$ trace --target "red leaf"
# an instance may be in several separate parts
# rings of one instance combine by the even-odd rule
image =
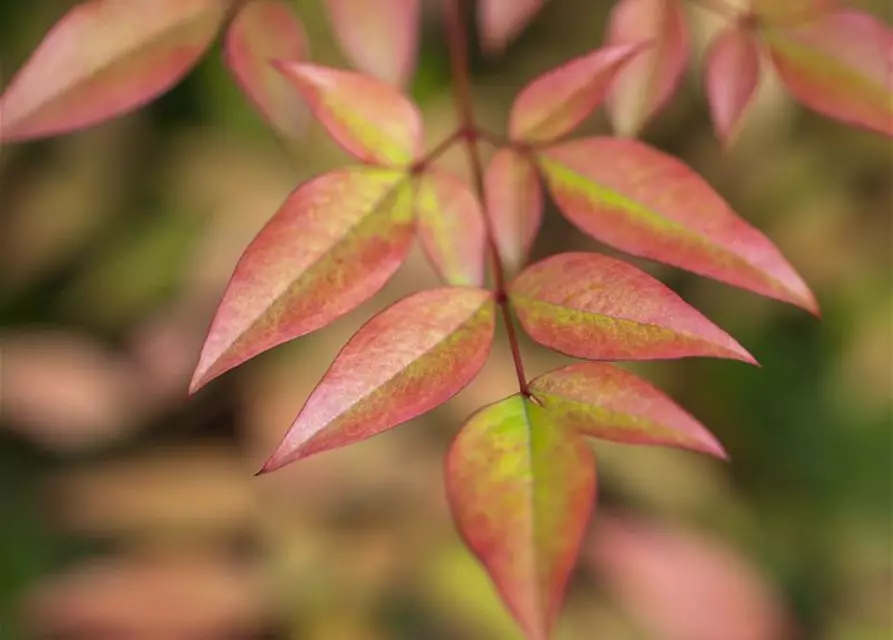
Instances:
[[[572,131],[603,102],[617,74],[627,62],[643,49],[640,43],[600,48],[570,61],[539,76],[523,88],[516,98],[512,107],[509,123],[509,134],[512,139],[533,142],[542,142],[554,140]]]
[[[343,51],[357,69],[373,75],[389,83],[401,86],[406,84],[415,70],[420,26],[420,0],[377,0],[373,2],[366,0],[327,0],[327,9],[334,33]]]
[[[276,451],[261,470],[268,472],[310,455],[365,439],[414,418],[444,403],[469,383],[478,373],[488,356],[494,331],[495,306],[490,292],[475,288],[443,288],[419,292],[399,301],[370,320],[347,343],[312,393]]]
[[[763,32],[774,64],[784,85],[800,103],[828,117],[893,136],[893,31],[871,15],[854,9],[825,15],[811,22],[788,28],[768,28]]]
[[[287,4],[280,0],[253,0],[242,7],[232,23],[226,35],[225,50],[225,62],[242,90],[270,123],[288,137],[298,137],[304,130],[306,107],[295,90],[270,63],[272,59],[303,60],[307,55],[307,40],[303,25]]]
[[[483,216],[479,202],[463,181],[454,175],[435,167],[429,167],[420,178],[415,199],[415,205],[418,217],[417,228],[421,242],[433,265],[448,284],[455,285],[483,286],[485,271],[486,237]]]
[[[752,101],[758,86],[760,67],[760,56],[758,47],[751,33],[747,28],[735,25],[718,34],[711,43],[706,54],[705,84],[713,122],[718,137],[724,145],[730,145],[737,135],[745,111]]]
[[[487,210],[494,228],[495,238],[501,256],[508,269],[518,269],[523,265],[541,226],[543,211],[543,200],[542,187],[537,168],[528,157],[508,148],[497,150],[485,172],[485,194]]]
[[[520,33],[535,16],[544,4],[546,0],[478,0],[477,21],[482,47],[486,53],[497,54],[503,52],[508,43]]]
[[[403,262],[411,245],[413,234],[411,188],[403,172],[363,167],[352,167],[326,173],[305,183],[296,189],[241,256],[215,316],[190,387],[193,392],[212,379],[264,351],[324,326],[363,302],[379,290]]]
[[[726,459],[727,453],[706,428],[663,393],[644,380],[623,369],[606,363],[583,362],[552,371],[533,380],[529,385],[536,398],[542,402],[550,419],[561,426],[592,437],[624,443],[673,446],[702,452]]]
[[[608,111],[615,131],[624,136],[634,136],[642,126],[661,109],[672,96],[677,88],[687,61],[689,42],[682,3],[678,0],[620,0],[612,10],[606,43],[610,45],[639,44],[648,42],[652,45],[622,69],[608,98]]]
[[[191,69],[212,43],[225,15],[226,4],[220,0],[93,0],[76,6],[57,22],[12,81],[0,99],[0,139],[7,141],[52,136],[88,127],[131,111],[167,91]]]
[[[365,163],[404,167],[410,165],[420,152],[422,143],[422,125],[420,113],[414,104],[392,86],[382,81],[358,73],[307,64],[278,61],[273,64],[291,81],[309,103],[314,114],[337,142],[348,152]]]
[[[772,243],[759,231],[735,215],[708,183],[683,162],[635,140],[595,137],[566,142],[543,151],[539,157],[541,169],[558,207],[568,219],[588,235],[628,253],[663,262],[817,312],[817,304],[809,289]]]
[[[446,463],[446,485],[450,505],[459,530],[467,544],[481,560],[505,603],[531,640],[547,640],[560,607],[569,574],[576,561],[585,527],[589,519],[595,496],[595,474],[592,452],[576,434],[551,423],[543,409],[518,394],[488,406],[475,413],[462,428],[449,450]]]
[[[734,340],[656,279],[626,263],[594,253],[562,253],[531,265],[509,284],[509,294],[522,326],[533,339],[548,347],[572,356],[601,360],[643,360],[703,356],[730,358],[755,363],[752,357]]]

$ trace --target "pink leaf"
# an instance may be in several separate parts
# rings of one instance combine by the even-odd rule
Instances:
[[[516,98],[512,107],[509,123],[509,133],[512,139],[533,142],[544,142],[556,139],[570,132],[585,120],[604,100],[617,74],[629,60],[642,50],[642,44],[626,44],[601,48],[572,60],[539,76],[522,89]]]
[[[429,167],[422,175],[416,190],[415,203],[417,214],[417,230],[423,246],[435,268],[449,284],[483,286],[485,271],[486,237],[483,216],[479,202],[462,180],[454,175],[436,167]]]
[[[420,0],[327,0],[327,9],[335,35],[343,51],[356,68],[373,75],[389,83],[401,86],[405,85],[411,77],[415,69],[420,27]]]
[[[759,49],[751,33],[747,28],[735,25],[728,28],[716,36],[707,50],[705,76],[706,90],[714,127],[718,137],[724,145],[730,145],[736,137],[745,111],[751,102],[758,86],[760,66]]]
[[[493,224],[498,248],[504,263],[511,269],[518,269],[523,265],[541,226],[543,211],[542,185],[536,167],[528,157],[508,148],[496,151],[485,173],[485,195],[488,214]]]
[[[888,135],[893,137],[893,31],[871,15],[854,9],[825,15],[813,21],[786,28],[768,28],[763,32],[774,64],[782,81],[795,98],[806,106],[826,116]]]
[[[531,381],[530,388],[534,395],[544,406],[551,420],[565,428],[569,428],[588,436],[622,443],[673,446],[703,452],[725,459],[728,455],[706,428],[663,393],[644,380],[616,366],[604,363],[584,362],[551,371]]]
[[[306,108],[300,96],[281,74],[270,64],[272,59],[303,60],[307,55],[307,40],[303,25],[287,4],[281,0],[253,0],[242,7],[227,32],[225,46],[225,61],[243,91],[271,124],[288,137],[298,137],[304,130]]]
[[[650,43],[649,47],[621,70],[608,98],[608,111],[615,131],[624,136],[634,136],[671,98],[678,86],[688,58],[689,43],[683,7],[681,0],[619,0],[611,14],[606,45],[621,45]]]
[[[656,279],[626,263],[595,253],[563,253],[532,264],[509,284],[509,296],[523,327],[533,339],[548,347],[572,356],[601,360],[643,360],[703,356],[730,358],[754,363],[753,358],[734,340]]]
[[[464,540],[485,566],[504,602],[531,640],[547,640],[562,601],[566,583],[576,560],[595,497],[595,473],[592,452],[574,432],[553,424],[542,408],[520,395],[515,395],[481,409],[466,422],[448,452],[445,469],[447,492],[454,518]]]
[[[625,252],[663,262],[817,312],[817,304],[809,289],[772,243],[759,231],[738,217],[704,179],[681,161],[635,140],[595,137],[566,142],[543,151],[539,157],[541,169],[558,207],[566,217],[584,232]]]
[[[420,415],[444,403],[469,383],[478,373],[488,356],[494,331],[495,305],[490,292],[475,288],[443,288],[419,292],[399,301],[371,319],[347,343],[310,396],[280,445],[261,471],[268,472],[310,455],[365,439]]]
[[[478,29],[483,48],[487,53],[496,54],[503,52],[508,43],[516,37],[536,15],[545,3],[545,0],[477,0],[478,11],[477,16]]]
[[[191,69],[210,46],[224,18],[227,4],[221,0],[93,0],[75,6],[52,28],[0,97],[0,139],[9,141],[52,136],[88,127],[131,111],[167,91]]]
[[[215,377],[268,349],[324,326],[368,299],[383,286],[405,259],[413,239],[413,222],[411,188],[403,172],[365,167],[353,167],[325,173],[299,186],[243,253],[223,297],[204,345],[190,388],[193,392]]]
[[[422,141],[422,125],[420,113],[413,103],[389,84],[362,74],[314,65],[277,61],[275,67],[288,78],[309,103],[312,111],[329,133],[345,150],[365,163],[404,167],[410,165],[420,152]]]

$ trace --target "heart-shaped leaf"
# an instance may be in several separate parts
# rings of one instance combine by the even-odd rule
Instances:
[[[431,410],[451,398],[475,377],[487,359],[494,331],[495,306],[491,292],[475,288],[442,288],[419,292],[399,301],[371,319],[347,343],[312,393],[278,448],[261,470],[268,472],[315,453],[349,444],[375,435]]]
[[[758,47],[750,30],[736,25],[727,28],[716,36],[711,43],[706,54],[705,85],[714,128],[720,141],[727,146],[733,142],[740,128],[740,124],[747,108],[751,103],[758,86],[760,69],[760,55]]]
[[[592,454],[584,441],[572,431],[552,423],[544,409],[520,395],[515,395],[488,406],[475,413],[462,428],[449,450],[446,463],[446,486],[452,512],[462,537],[485,566],[504,602],[531,640],[547,640],[560,607],[569,574],[576,561],[595,498],[595,468]]]
[[[366,167],[351,167],[320,175],[298,187],[247,248],[238,263],[215,316],[190,387],[193,392],[215,377],[268,349],[324,326],[363,302],[379,290],[403,262],[410,248],[413,236],[412,189],[404,172]]]
[[[545,3],[545,0],[477,0],[477,21],[482,47],[488,54],[498,54],[503,52],[508,43],[516,37],[536,15]]]
[[[627,263],[594,253],[563,253],[530,265],[509,284],[509,296],[524,329],[537,342],[568,355],[597,360],[645,360],[702,356],[731,358],[753,363],[753,358],[734,340],[659,281]]]
[[[806,285],[771,242],[759,231],[737,216],[703,178],[681,161],[635,140],[596,137],[570,141],[542,151],[539,155],[540,167],[557,205],[564,215],[581,230],[595,238],[628,253],[666,263],[817,312],[817,303]]]
[[[167,91],[191,69],[210,46],[223,21],[228,5],[223,0],[94,0],[76,5],[55,24],[0,97],[0,140],[10,141],[52,136],[91,126],[133,110]]]

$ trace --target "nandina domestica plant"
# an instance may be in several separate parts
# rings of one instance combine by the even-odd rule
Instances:
[[[7,143],[63,134],[124,114],[160,95],[181,79],[222,35],[225,64],[249,100],[281,136],[300,137],[307,108],[357,164],[315,176],[297,187],[243,253],[207,335],[190,388],[194,391],[258,354],[323,327],[372,297],[396,273],[417,237],[445,286],[407,296],[369,320],[344,346],[261,471],[268,472],[320,452],[371,437],[437,407],[470,383],[485,364],[497,324],[508,334],[519,390],[470,416],[446,454],[446,491],[460,534],[487,570],[507,607],[530,639],[549,638],[595,500],[596,474],[588,438],[678,447],[726,458],[725,450],[701,424],[649,383],[608,362],[707,356],[756,362],[736,341],[653,277],[623,261],[594,253],[568,252],[526,264],[540,226],[547,192],[563,216],[583,232],[628,254],[665,263],[816,312],[819,306],[805,283],[765,236],[735,214],[709,184],[682,161],[631,138],[672,99],[691,56],[684,0],[618,0],[613,7],[604,44],[533,79],[515,97],[504,133],[481,129],[472,108],[464,2],[440,2],[450,55],[458,128],[432,149],[423,150],[421,112],[400,90],[414,71],[421,11],[419,0],[328,0],[326,5],[337,40],[360,72],[310,64],[303,25],[285,0],[91,0],[77,5],[56,24],[0,97],[0,138]],[[834,0],[754,0],[743,10],[721,0],[696,0],[728,20],[707,50],[703,74],[713,125],[724,146],[733,144],[759,83],[759,66],[770,63],[794,100],[829,117],[889,136],[893,134],[893,35],[881,21]],[[490,54],[499,53],[535,15],[545,0],[479,0],[475,6],[480,42]],[[525,375],[516,322],[532,339],[548,348],[584,360],[531,379]],[[568,138],[604,102],[617,136]],[[471,170],[471,185],[437,165],[444,151],[463,144]],[[478,148],[483,143],[498,147],[486,167]]]

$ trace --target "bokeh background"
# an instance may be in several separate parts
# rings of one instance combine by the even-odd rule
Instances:
[[[0,638],[143,639],[469,640],[519,637],[475,560],[462,548],[449,517],[442,488],[442,456],[451,437],[473,409],[515,391],[507,345],[500,339],[481,377],[455,399],[431,414],[353,447],[320,455],[260,479],[253,476],[342,344],[370,314],[408,293],[437,283],[418,250],[379,296],[331,326],[259,357],[188,399],[185,390],[211,315],[241,251],[298,182],[347,160],[314,123],[301,143],[280,146],[230,81],[216,48],[180,86],[142,111],[77,134],[2,149],[0,160]],[[893,317],[891,235],[893,151],[888,140],[819,117],[793,104],[769,72],[737,146],[723,154],[711,131],[699,75],[701,52],[718,21],[691,7],[697,54],[680,93],[643,134],[649,142],[684,159],[707,178],[741,215],[768,233],[816,291],[824,312],[820,322],[795,308],[658,265],[636,260],[735,336],[764,366],[696,359],[634,366],[710,426],[732,454],[728,465],[679,451],[598,444],[600,504],[567,596],[558,639],[777,640],[883,640],[893,633],[891,542],[891,382]],[[481,121],[500,131],[513,95],[531,76],[600,43],[610,2],[551,0],[536,23],[498,61],[473,53],[476,108]],[[423,110],[431,145],[454,127],[445,44],[430,1],[414,95]],[[5,83],[71,0],[0,0],[0,58]],[[319,0],[294,2],[309,32],[314,61],[342,66]],[[570,249],[610,251],[572,229],[550,206],[535,257]],[[523,350],[532,375],[567,361],[526,341]],[[880,0],[858,3],[890,22],[893,8]],[[587,133],[608,131],[602,113],[584,126]],[[464,173],[463,156],[452,154],[443,163]]]

